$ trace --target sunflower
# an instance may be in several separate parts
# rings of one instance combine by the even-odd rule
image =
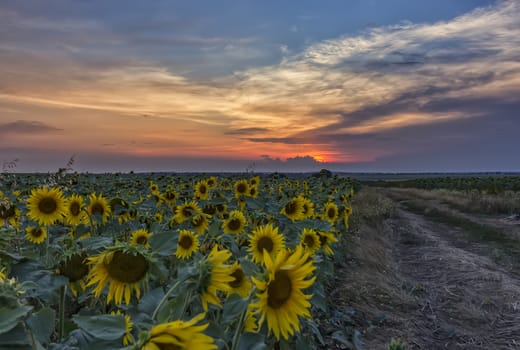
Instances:
[[[67,258],[61,262],[58,268],[58,273],[68,278],[70,282],[75,282],[80,280],[87,276],[89,271],[89,267],[85,261],[87,257],[86,253],[76,253]]]
[[[302,202],[303,212],[303,217],[306,218],[311,218],[314,214],[314,206],[313,202],[309,199],[302,196],[298,197],[300,198]]]
[[[0,203],[0,227],[4,225],[7,221],[12,227],[19,228],[20,226],[21,213],[20,210],[13,204],[11,204],[7,202],[4,203]]]
[[[301,197],[297,197],[292,199],[287,203],[284,206],[281,210],[280,213],[284,215],[293,221],[303,219],[305,219],[303,206],[304,202]]]
[[[192,231],[188,230],[180,230],[178,240],[177,248],[175,254],[176,257],[180,259],[187,259],[191,257],[199,248],[200,243],[199,242],[198,235]]]
[[[235,197],[238,198],[245,195],[249,193],[249,184],[247,180],[243,179],[242,179],[235,182],[234,187]]]
[[[325,204],[324,211],[324,216],[325,220],[326,220],[333,224],[337,221],[339,212],[338,213],[338,208],[336,204],[332,202],[328,202]]]
[[[260,182],[260,176],[255,176],[251,178],[249,182],[251,186],[258,186]]]
[[[208,302],[221,308],[221,303],[217,294],[219,290],[225,292],[230,292],[232,289],[230,285],[236,278],[230,275],[230,266],[224,263],[233,255],[227,250],[219,250],[215,245],[209,254],[200,266],[202,279],[199,287],[199,291],[201,295],[201,300],[203,308],[206,312],[208,309]]]
[[[130,239],[130,243],[133,245],[141,245],[145,247],[146,248],[150,248],[149,238],[150,238],[152,234],[145,229],[138,229],[133,232]]]
[[[179,224],[191,218],[195,215],[201,213],[201,210],[196,201],[192,201],[176,207],[175,214],[172,219],[173,220]]]
[[[199,234],[203,234],[208,227],[209,223],[208,219],[210,216],[206,214],[202,213],[198,214],[196,214],[192,219],[192,224],[195,229]]]
[[[158,184],[152,181],[150,181],[149,184],[149,189],[152,195],[159,195],[159,188]]]
[[[87,214],[84,210],[84,201],[83,197],[76,194],[72,194],[70,198],[67,198],[66,203],[65,201],[66,213],[65,220],[66,224],[71,225],[88,224],[88,218]]]
[[[250,197],[255,198],[258,196],[258,185],[251,185],[249,188],[249,193],[248,193]]]
[[[266,251],[264,256],[267,273],[267,280],[263,281],[252,278],[258,290],[257,296],[259,300],[251,305],[260,316],[259,325],[260,327],[266,319],[268,330],[273,332],[278,341],[281,335],[285,340],[300,330],[300,324],[299,317],[311,318],[310,309],[311,305],[310,300],[312,296],[304,294],[302,290],[311,287],[317,277],[310,277],[315,269],[310,259],[301,246],[297,246],[294,252],[290,254],[285,250],[279,252],[273,261]]]
[[[330,245],[331,243],[335,243],[338,241],[333,232],[326,232],[320,231],[318,233],[322,250],[328,255],[332,256],[334,253]]]
[[[311,256],[313,256],[320,247],[321,246],[320,239],[320,238],[314,229],[310,229],[304,228],[301,235],[300,244],[304,248],[305,252],[309,254]]]
[[[87,209],[92,218],[93,216],[97,216],[101,217],[102,223],[106,223],[111,212],[110,206],[109,206],[107,201],[102,194],[97,195],[93,192],[89,197],[89,204]]]
[[[37,221],[39,225],[44,226],[51,225],[58,221],[62,220],[66,213],[65,202],[62,191],[57,188],[51,188],[50,190],[46,187],[40,187],[42,188],[32,190],[30,196],[27,200],[27,205],[28,209],[27,216],[32,220]]]
[[[162,194],[162,198],[168,205],[172,206],[176,204],[177,199],[179,196],[179,194],[172,188],[167,188],[167,190]]]
[[[85,279],[89,272],[89,268],[85,261],[87,257],[86,253],[82,252],[83,253],[76,253],[67,258],[58,265],[57,273],[66,277],[69,279],[69,288],[74,297],[78,296],[78,292],[82,291],[86,288]]]
[[[47,230],[43,227],[33,227],[31,226],[26,228],[26,233],[25,237],[31,242],[35,244],[40,244],[44,242],[47,236]]]
[[[213,189],[217,187],[217,180],[215,176],[210,176],[210,177],[206,179],[206,183],[207,183],[210,189]]]
[[[222,217],[227,211],[228,208],[226,204],[220,203],[216,205],[216,211],[218,215],[218,216]]]
[[[207,200],[209,196],[209,188],[210,188],[206,180],[201,180],[196,183],[194,187],[195,191],[195,197],[200,199],[203,200]]]
[[[272,223],[267,225],[259,226],[254,230],[252,235],[249,235],[249,246],[248,251],[252,256],[253,262],[259,264],[264,263],[264,256],[263,252],[265,251],[272,256],[276,254],[285,247],[285,237],[278,233],[278,227],[273,227]]]
[[[93,291],[96,297],[100,296],[105,286],[110,283],[107,295],[107,304],[113,300],[117,304],[121,304],[124,296],[125,303],[129,305],[133,288],[138,299],[141,293],[140,284],[144,279],[148,271],[150,263],[144,255],[138,252],[127,251],[120,248],[110,248],[95,256],[87,259],[87,263],[92,266],[88,275],[88,280],[87,287],[96,285]]]
[[[160,324],[153,327],[150,331],[148,338],[139,350],[188,350],[192,349],[197,350],[216,350],[218,347],[214,343],[214,339],[202,332],[208,327],[208,323],[199,325],[196,324],[203,320],[205,315],[202,313],[187,321],[176,321]]]
[[[164,216],[162,212],[160,211],[159,211],[155,213],[153,217],[153,221],[159,224],[161,224],[163,222]]]
[[[246,225],[247,221],[242,211],[238,210],[234,210],[229,213],[229,217],[225,220],[224,220],[222,225],[224,233],[238,234],[242,232]]]
[[[251,289],[252,285],[248,278],[243,271],[241,266],[237,260],[230,268],[230,275],[235,279],[229,283],[231,289],[231,293],[235,293],[239,294],[242,298],[246,298],[248,296]]]
[[[126,330],[123,336],[123,345],[126,346],[135,342],[135,340],[132,334],[133,324],[129,315],[123,313],[119,310],[115,311],[111,311],[111,315],[120,315],[124,317],[125,321],[125,326]]]

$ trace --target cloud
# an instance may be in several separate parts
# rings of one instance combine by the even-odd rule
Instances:
[[[504,110],[516,113],[510,106],[520,95],[520,2],[511,0],[498,2],[493,6],[479,8],[451,20],[433,23],[403,23],[375,28],[310,44],[299,52],[280,43],[266,43],[249,35],[235,38],[182,34],[166,38],[157,34],[154,28],[130,28],[128,32],[94,21],[75,22],[70,20],[37,19],[16,12],[0,13],[2,42],[0,46],[0,99],[35,122],[44,123],[44,117],[38,117],[40,110],[63,115],[68,113],[86,118],[103,118],[102,133],[96,134],[96,144],[113,144],[107,125],[118,125],[117,145],[138,136],[146,142],[156,142],[155,148],[143,143],[138,150],[126,150],[132,152],[171,154],[182,151],[220,157],[224,154],[256,157],[269,154],[291,159],[301,154],[341,161],[363,160],[371,161],[406,153],[408,148],[443,148],[435,140],[441,135],[451,135],[444,140],[446,147],[457,145],[456,138],[465,139],[467,127],[473,123],[490,128],[494,120],[505,120]],[[14,126],[19,133],[52,131],[39,125]],[[499,144],[506,141],[503,135],[491,135],[488,130],[477,133]],[[153,24],[161,27],[181,25],[175,17]],[[274,162],[268,164],[300,166],[298,161]],[[158,56],[146,56],[151,47],[158,48]],[[280,58],[277,63],[264,63],[267,56]],[[0,125],[0,132],[5,133],[11,126]],[[146,118],[134,116],[158,116]]]
[[[233,129],[225,131],[225,134],[230,135],[251,135],[265,133],[272,131],[269,128],[253,127],[249,128],[245,128]]]
[[[20,120],[8,123],[0,124],[0,134],[38,134],[52,132],[61,131],[64,129],[57,128],[39,121]]]

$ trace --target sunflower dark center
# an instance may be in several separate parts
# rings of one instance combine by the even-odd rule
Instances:
[[[285,210],[286,214],[291,215],[295,213],[296,213],[297,209],[297,203],[293,201],[291,201],[285,205]]]
[[[167,200],[172,200],[176,199],[176,196],[174,192],[170,191],[169,191],[164,194],[166,195],[164,195]]]
[[[185,207],[182,209],[182,213],[184,217],[188,217],[192,216],[192,208],[190,207]]]
[[[74,282],[79,280],[86,276],[89,272],[88,265],[84,263],[86,255],[82,254],[73,254],[67,261],[63,262],[60,266],[60,270],[61,274],[69,278],[69,282]]]
[[[181,247],[187,250],[192,247],[193,243],[193,238],[187,235],[183,235],[179,240],[178,243]]]
[[[218,212],[223,212],[225,210],[225,206],[222,204],[217,204],[216,209]]]
[[[8,205],[0,204],[0,218],[2,219],[6,219],[10,217],[15,215],[15,207],[10,205]]]
[[[241,183],[239,184],[238,184],[237,188],[237,192],[240,193],[245,193],[247,189],[247,186],[245,184]]]
[[[51,214],[55,212],[57,208],[57,203],[55,199],[51,197],[44,197],[38,204],[38,208],[41,213],[47,214]]]
[[[211,205],[210,205],[203,207],[203,212],[206,214],[213,215],[216,211],[216,210],[215,206]]]
[[[329,208],[327,212],[327,216],[332,219],[333,218],[336,216],[336,211],[335,209],[331,207],[332,208]]]
[[[309,209],[308,205],[307,204],[303,204],[303,214],[306,215],[308,213]]]
[[[200,227],[204,225],[206,221],[205,220],[201,215],[196,215],[192,220],[192,224],[196,227]]]
[[[211,179],[207,181],[208,185],[211,187],[213,187],[215,185],[215,181]]]
[[[264,249],[268,251],[270,254],[274,247],[274,244],[271,238],[269,237],[263,237],[259,239],[257,244],[257,248],[260,253],[264,253],[263,252]]]
[[[146,245],[148,241],[148,238],[145,236],[143,235],[141,235],[137,237],[136,242],[137,244]]]
[[[73,216],[77,216],[80,214],[81,210],[80,204],[77,202],[75,201],[71,203],[69,207],[70,214]]]
[[[205,185],[200,185],[198,189],[201,194],[205,194],[207,191],[207,189]]]
[[[250,195],[254,196],[256,193],[256,188],[254,187],[253,186],[250,190]]]
[[[120,251],[116,251],[113,256],[111,261],[106,266],[110,277],[122,283],[135,283],[140,281],[148,271],[149,265],[148,261],[141,254],[135,255]]]
[[[43,234],[43,230],[40,228],[36,228],[32,230],[31,235],[35,238],[41,237]]]
[[[91,208],[91,211],[93,215],[99,215],[103,216],[105,210],[104,206],[100,203],[97,202],[93,204]]]
[[[238,268],[230,275],[235,278],[235,280],[231,282],[229,282],[229,285],[233,288],[239,288],[242,284],[245,278],[245,274],[243,272],[241,268]]]
[[[230,230],[235,231],[240,229],[242,225],[241,226],[241,221],[237,218],[233,218],[229,220],[228,225],[227,225]]]
[[[290,298],[292,290],[292,282],[289,276],[287,271],[276,271],[274,280],[269,283],[268,288],[268,297],[267,304],[272,308],[277,309],[283,306]]]
[[[307,247],[312,248],[316,245],[315,242],[316,244],[314,237],[308,234],[304,236],[304,243]]]
[[[321,234],[320,236],[319,234],[320,243],[322,246],[326,244],[327,242],[327,236],[323,234]]]

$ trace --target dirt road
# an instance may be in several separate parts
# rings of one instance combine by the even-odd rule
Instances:
[[[520,349],[520,271],[515,264],[503,263],[517,259],[516,251],[500,250],[501,246],[492,241],[468,239],[468,228],[448,225],[399,203],[399,193],[382,192],[387,201],[390,196],[395,207],[393,213],[374,227],[369,220],[358,228],[359,241],[353,243],[352,257],[342,282],[346,289],[343,299],[344,303],[359,310],[357,319],[362,332],[365,349],[385,349],[390,338],[399,338],[405,341],[408,349]]]

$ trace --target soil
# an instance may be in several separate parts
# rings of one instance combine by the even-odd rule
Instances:
[[[364,349],[387,349],[390,338],[401,339],[406,345],[406,349],[520,349],[520,271],[517,264],[503,264],[495,257],[505,254],[495,242],[470,240],[463,228],[442,223],[429,216],[410,210],[400,202],[407,199],[397,191],[389,190],[379,190],[379,195],[390,198],[396,207],[392,215],[376,220],[363,220],[355,228],[348,246],[350,255],[345,265],[337,274],[335,284],[341,286],[330,291],[330,296],[338,307],[351,308],[355,310],[353,317],[356,327],[360,331]],[[344,348],[341,344],[331,343],[330,348]],[[513,254],[509,259],[518,259]]]

